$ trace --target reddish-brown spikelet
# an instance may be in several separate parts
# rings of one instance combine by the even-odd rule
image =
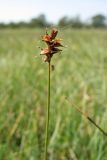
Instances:
[[[50,36],[52,40],[55,39],[56,35],[57,37],[58,31],[57,29],[53,29]]]
[[[56,29],[52,29],[52,31],[50,35],[46,32],[46,34],[42,37],[42,41],[44,41],[47,45],[48,47],[44,49],[41,49],[41,55],[45,55],[46,57],[44,59],[45,62],[50,62],[53,55],[57,53],[63,51],[57,47],[63,47],[63,45],[61,43],[61,39],[56,39],[57,33],[58,35],[58,30]]]
[[[42,39],[44,42],[50,42],[51,41],[51,37],[47,34],[43,36]]]

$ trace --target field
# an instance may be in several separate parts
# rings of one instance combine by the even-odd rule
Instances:
[[[85,30],[59,29],[59,35],[63,40],[63,44],[66,46],[61,54],[54,56],[52,63],[55,67],[55,70],[51,72],[51,112],[49,133],[50,135],[49,148],[49,160],[107,160],[107,137],[102,134],[98,129],[73,108],[74,103],[83,111],[89,114],[91,118],[107,132],[107,30]],[[45,121],[47,98],[47,76],[48,68],[47,63],[44,63],[40,55],[40,50],[38,46],[42,47],[41,36],[44,34],[45,30],[35,29],[30,30],[24,29],[18,30],[0,30],[0,160],[43,160],[44,151]],[[68,103],[65,97],[69,98],[70,102]]]

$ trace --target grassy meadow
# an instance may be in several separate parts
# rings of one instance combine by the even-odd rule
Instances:
[[[73,104],[77,105],[81,110],[87,113],[107,132],[107,30],[86,30],[60,29],[58,37],[63,38],[63,43],[66,47],[64,48],[62,53],[53,57],[52,62],[55,66],[55,70],[51,72],[51,98],[50,123],[49,134],[50,138],[48,151],[49,153],[49,160],[107,160],[107,137],[105,136],[85,118],[73,108]],[[40,50],[38,46],[42,47],[45,45],[41,41],[41,37],[45,32],[45,30],[35,29],[29,29],[11,30],[0,30],[0,160],[43,160],[44,152],[45,121],[47,98],[47,79],[48,67],[47,63],[44,63],[40,55]],[[66,101],[65,97],[70,98],[70,104]]]

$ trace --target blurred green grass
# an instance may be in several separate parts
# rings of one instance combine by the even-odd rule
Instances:
[[[51,110],[50,131],[49,154],[50,160],[94,160],[106,160],[107,156],[107,137],[104,137],[101,132],[97,129],[72,108],[72,104],[68,104],[65,99],[66,96],[70,98],[72,102],[79,106],[83,111],[88,112],[91,117],[107,132],[107,97],[107,41],[106,43],[107,35],[107,30],[76,30],[66,29],[64,30],[60,30],[59,37],[63,38],[63,44],[66,46],[61,54],[54,56],[52,62],[55,66],[55,70],[51,74]],[[38,55],[41,53],[37,46],[43,46],[40,36],[44,34],[45,30],[33,29],[31,30],[23,29],[21,30],[0,30],[0,105],[0,160],[43,160],[44,144],[45,120],[45,115],[47,99],[47,64],[42,61],[42,57]]]

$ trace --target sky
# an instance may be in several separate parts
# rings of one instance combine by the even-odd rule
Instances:
[[[34,18],[43,13],[46,15],[48,21],[53,22],[57,22],[61,17],[66,15],[71,17],[73,16],[80,15],[80,17],[84,20],[86,20],[92,16],[99,13],[103,14],[107,16],[107,0],[0,0],[0,22],[9,22],[16,21],[14,22],[23,21],[28,21],[33,18]]]

